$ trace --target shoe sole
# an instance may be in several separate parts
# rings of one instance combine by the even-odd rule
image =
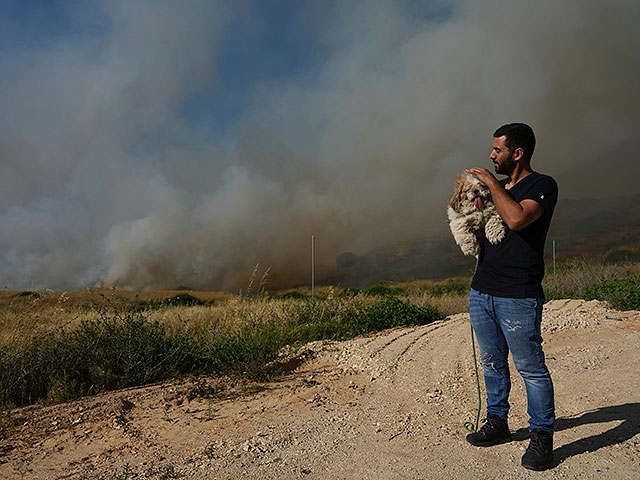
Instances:
[[[469,436],[467,436],[466,441],[470,444],[474,446],[483,447],[488,447],[497,445],[505,443],[512,441],[512,436],[511,434],[506,437],[493,441],[489,442],[474,442],[470,440],[469,441]]]
[[[539,466],[537,465],[530,465],[526,464],[522,461],[521,464],[524,468],[535,471],[541,471],[549,469],[552,466],[553,462],[553,458],[551,458],[547,464]]]

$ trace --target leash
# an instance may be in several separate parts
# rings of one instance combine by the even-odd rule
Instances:
[[[470,323],[471,339],[473,354],[478,400],[478,408],[475,423],[468,421],[463,424],[464,428],[471,433],[477,433],[482,405],[480,384],[479,377],[477,357],[475,345],[475,338],[472,324]],[[458,216],[454,219],[459,219],[478,211],[481,213],[481,225],[483,228],[486,224],[486,219],[484,213],[484,205],[479,209],[473,209]],[[479,262],[479,257],[477,257],[473,275],[476,273]],[[447,224],[452,221],[447,220]]]
[[[481,409],[481,392],[479,378],[478,367],[476,353],[473,328],[470,322],[471,330],[471,338],[473,349],[473,354],[475,370],[478,398],[478,407],[475,424],[470,421],[465,422],[463,425],[465,429],[471,433],[477,432],[477,428],[479,424],[479,421]]]
[[[471,433],[477,432],[482,404],[481,399],[481,391],[479,379],[478,365],[475,344],[474,333],[472,325],[470,321],[471,339],[473,351],[473,355],[475,370],[476,383],[477,387],[478,399],[478,407],[475,424],[470,421],[465,422],[463,425],[465,429]],[[479,261],[479,256],[476,260],[476,266],[475,264],[474,275],[477,270]]]

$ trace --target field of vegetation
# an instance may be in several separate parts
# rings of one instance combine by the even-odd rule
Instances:
[[[374,285],[366,289],[320,287],[312,299],[309,290],[300,289],[281,292],[251,291],[251,286],[241,295],[196,291],[172,291],[141,293],[103,289],[90,289],[74,292],[0,292],[0,408],[5,409],[37,403],[57,403],[103,391],[145,384],[183,376],[218,375],[267,381],[281,373],[281,359],[291,355],[300,346],[310,341],[347,339],[394,327],[426,324],[466,310],[470,278],[453,278],[441,281],[419,281]],[[544,282],[547,299],[576,298],[605,300],[619,310],[640,309],[640,262],[592,263],[579,260],[570,260],[556,265],[556,272],[548,272]]]

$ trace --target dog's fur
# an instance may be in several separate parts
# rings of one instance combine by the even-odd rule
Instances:
[[[464,255],[473,255],[477,257],[480,252],[480,246],[476,234],[484,228],[484,233],[487,239],[493,244],[499,243],[505,236],[505,226],[491,199],[489,188],[481,182],[473,175],[466,173],[459,173],[454,186],[454,193],[447,210],[451,230],[456,242],[460,247]],[[481,206],[479,210],[477,204]]]

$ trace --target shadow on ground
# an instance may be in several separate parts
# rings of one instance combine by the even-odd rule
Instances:
[[[602,448],[625,442],[640,433],[640,403],[629,403],[620,405],[605,407],[583,413],[578,416],[557,418],[555,431],[560,431],[575,428],[582,425],[602,423],[603,424],[616,421],[622,422],[616,426],[600,433],[579,439],[567,444],[554,448],[554,467],[571,457],[585,453],[595,451]],[[513,440],[523,440],[529,437],[528,429],[520,429],[513,434]]]

